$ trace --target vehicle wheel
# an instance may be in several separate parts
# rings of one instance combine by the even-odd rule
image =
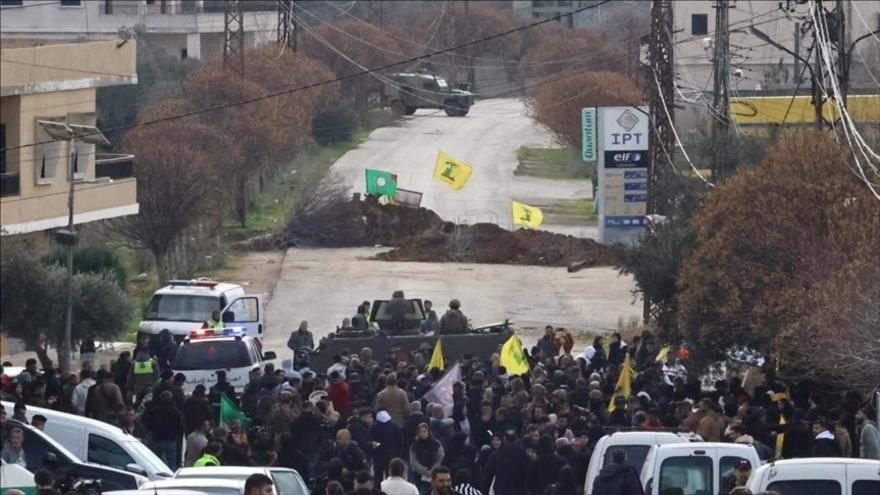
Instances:
[[[406,107],[400,99],[392,101],[390,106],[393,113],[398,116],[404,115],[406,112]]]
[[[462,109],[460,114],[458,115],[461,116],[466,116],[469,112],[469,108],[465,109]]]
[[[444,108],[446,115],[451,117],[458,116],[462,116],[465,111],[460,104],[454,101],[448,101],[444,103]]]
[[[416,107],[408,106],[405,109],[405,115],[412,115],[416,112],[417,108]]]

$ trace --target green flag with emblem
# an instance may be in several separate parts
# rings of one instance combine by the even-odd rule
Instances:
[[[385,171],[370,169],[365,169],[366,177],[366,193],[371,194],[384,195],[394,197],[397,192],[397,184],[396,177],[392,174]]]
[[[227,428],[229,424],[235,421],[239,421],[244,429],[248,428],[249,424],[249,420],[245,413],[225,394],[221,394],[220,405],[220,417],[219,424]]]

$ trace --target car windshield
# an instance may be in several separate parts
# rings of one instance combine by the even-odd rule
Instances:
[[[151,300],[145,316],[145,320],[174,321],[203,322],[210,319],[213,311],[223,309],[220,305],[220,299],[216,296],[200,296],[180,294],[155,294]]]
[[[178,349],[173,366],[174,370],[211,370],[225,368],[238,368],[250,366],[250,361],[247,346],[242,340],[211,340],[209,341],[194,341],[183,345]]]

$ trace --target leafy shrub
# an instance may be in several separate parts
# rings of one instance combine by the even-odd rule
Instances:
[[[312,123],[312,128],[313,136],[316,142],[321,145],[325,145],[347,141],[351,138],[357,126],[357,116],[352,110],[341,107],[334,107],[329,109],[317,112],[313,118]]]
[[[87,247],[75,250],[73,263],[74,273],[105,274],[111,274],[121,288],[125,288],[128,278],[127,268],[116,252],[110,249],[101,247]],[[58,249],[50,254],[44,261],[45,263],[66,266],[66,250]]]

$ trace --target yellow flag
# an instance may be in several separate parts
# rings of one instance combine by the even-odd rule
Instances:
[[[500,365],[505,367],[508,375],[521,375],[529,372],[529,367],[528,360],[523,350],[521,340],[513,333],[503,345],[500,354]]]
[[[433,350],[431,359],[427,366],[428,371],[429,370],[436,367],[441,370],[445,370],[445,365],[443,355],[442,342],[439,337]]]
[[[536,230],[541,224],[543,220],[543,212],[538,208],[521,203],[516,201],[512,201],[512,213],[513,223],[525,226]]]
[[[615,397],[622,396],[628,399],[631,395],[631,384],[633,372],[631,361],[629,354],[627,353],[613,394],[608,408],[608,412],[612,412],[616,409],[614,402]]]
[[[664,362],[667,360],[669,352],[670,352],[670,346],[666,345],[668,346],[663,346],[658,353],[655,360],[657,362]]]
[[[461,161],[454,159],[441,150],[438,151],[433,174],[433,177],[440,182],[445,184],[455,190],[459,190],[464,187],[472,173],[473,170],[471,166]]]

